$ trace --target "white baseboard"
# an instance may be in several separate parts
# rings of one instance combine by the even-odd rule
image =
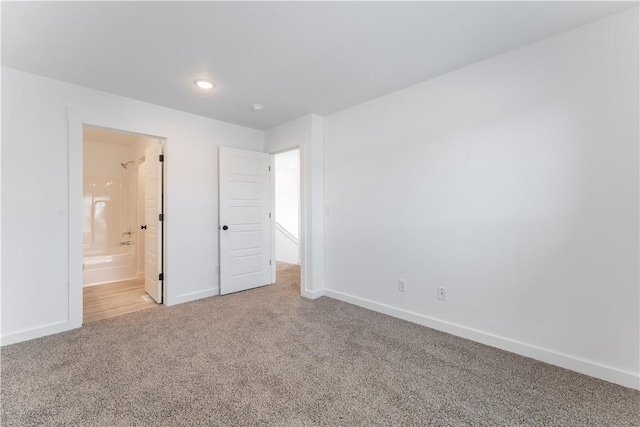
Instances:
[[[189,302],[194,301],[200,299],[219,295],[219,287],[214,287],[216,288],[212,288],[200,291],[178,295],[167,299],[166,303],[165,305],[169,306]]]
[[[314,291],[310,291],[306,290],[302,289],[304,290],[301,290],[301,295],[306,298],[311,299],[313,300],[325,295],[324,290],[324,289]]]
[[[16,343],[30,340],[74,329],[67,319],[63,321],[57,322],[29,329],[19,331],[7,334],[0,337],[0,345],[3,346]]]
[[[640,390],[640,375],[610,367],[586,360],[563,354],[478,330],[383,304],[337,291],[326,289],[322,293],[326,296],[408,321],[497,348],[597,378],[631,388]]]

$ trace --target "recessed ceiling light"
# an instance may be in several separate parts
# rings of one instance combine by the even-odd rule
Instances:
[[[215,86],[214,84],[206,80],[199,79],[194,81],[194,84],[198,87],[202,89],[206,89],[206,90],[214,88]]]
[[[261,104],[252,104],[252,106],[251,107],[254,112],[259,112],[263,110],[264,110],[264,106]]]

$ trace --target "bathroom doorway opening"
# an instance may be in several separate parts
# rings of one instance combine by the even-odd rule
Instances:
[[[83,129],[83,205],[82,209],[83,291],[83,324],[136,311],[158,307],[163,301],[163,192],[164,139],[85,125]]]
[[[276,284],[290,288],[300,294],[300,266],[301,262],[300,247],[300,149],[296,148],[291,150],[275,154],[273,163],[275,171],[274,182],[275,216],[274,226],[276,271]]]

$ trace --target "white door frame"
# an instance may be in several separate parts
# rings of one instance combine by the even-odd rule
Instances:
[[[78,111],[71,107],[67,107],[68,135],[68,223],[68,309],[69,329],[81,327],[83,320],[83,289],[82,266],[83,253],[82,236],[82,224],[83,164],[83,127],[88,126],[135,134],[164,140],[164,151],[166,160],[170,140],[176,140],[168,135],[160,136],[151,130],[139,128],[132,124],[132,118],[124,114],[115,118],[113,114],[101,114],[97,112]],[[167,262],[166,258],[167,250],[166,246],[167,224],[164,220],[163,245],[163,267],[165,279],[163,285],[163,303],[169,305],[168,297]],[[166,185],[167,176],[165,163],[164,167],[163,182],[164,194],[161,202],[166,215],[166,202],[167,198]]]
[[[315,114],[310,114],[267,131],[265,135],[265,150],[271,154],[298,147],[300,151],[300,176],[301,180],[300,195],[300,213],[301,217],[300,226],[301,296],[313,299],[323,296],[325,292],[324,227],[325,218],[324,193],[324,153],[323,118]]]
[[[322,118],[314,114],[310,114],[266,133],[265,147],[270,154],[275,154],[296,148],[300,148],[300,233],[299,237],[301,270],[300,286],[301,295],[306,298],[315,299],[324,295],[324,217],[325,213],[324,200],[324,159],[323,122]]]

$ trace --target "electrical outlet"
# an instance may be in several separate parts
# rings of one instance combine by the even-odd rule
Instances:
[[[442,301],[446,301],[446,288],[442,287],[437,287],[437,299]]]
[[[401,292],[405,292],[406,288],[406,284],[405,280],[399,279],[398,282],[398,291]]]

